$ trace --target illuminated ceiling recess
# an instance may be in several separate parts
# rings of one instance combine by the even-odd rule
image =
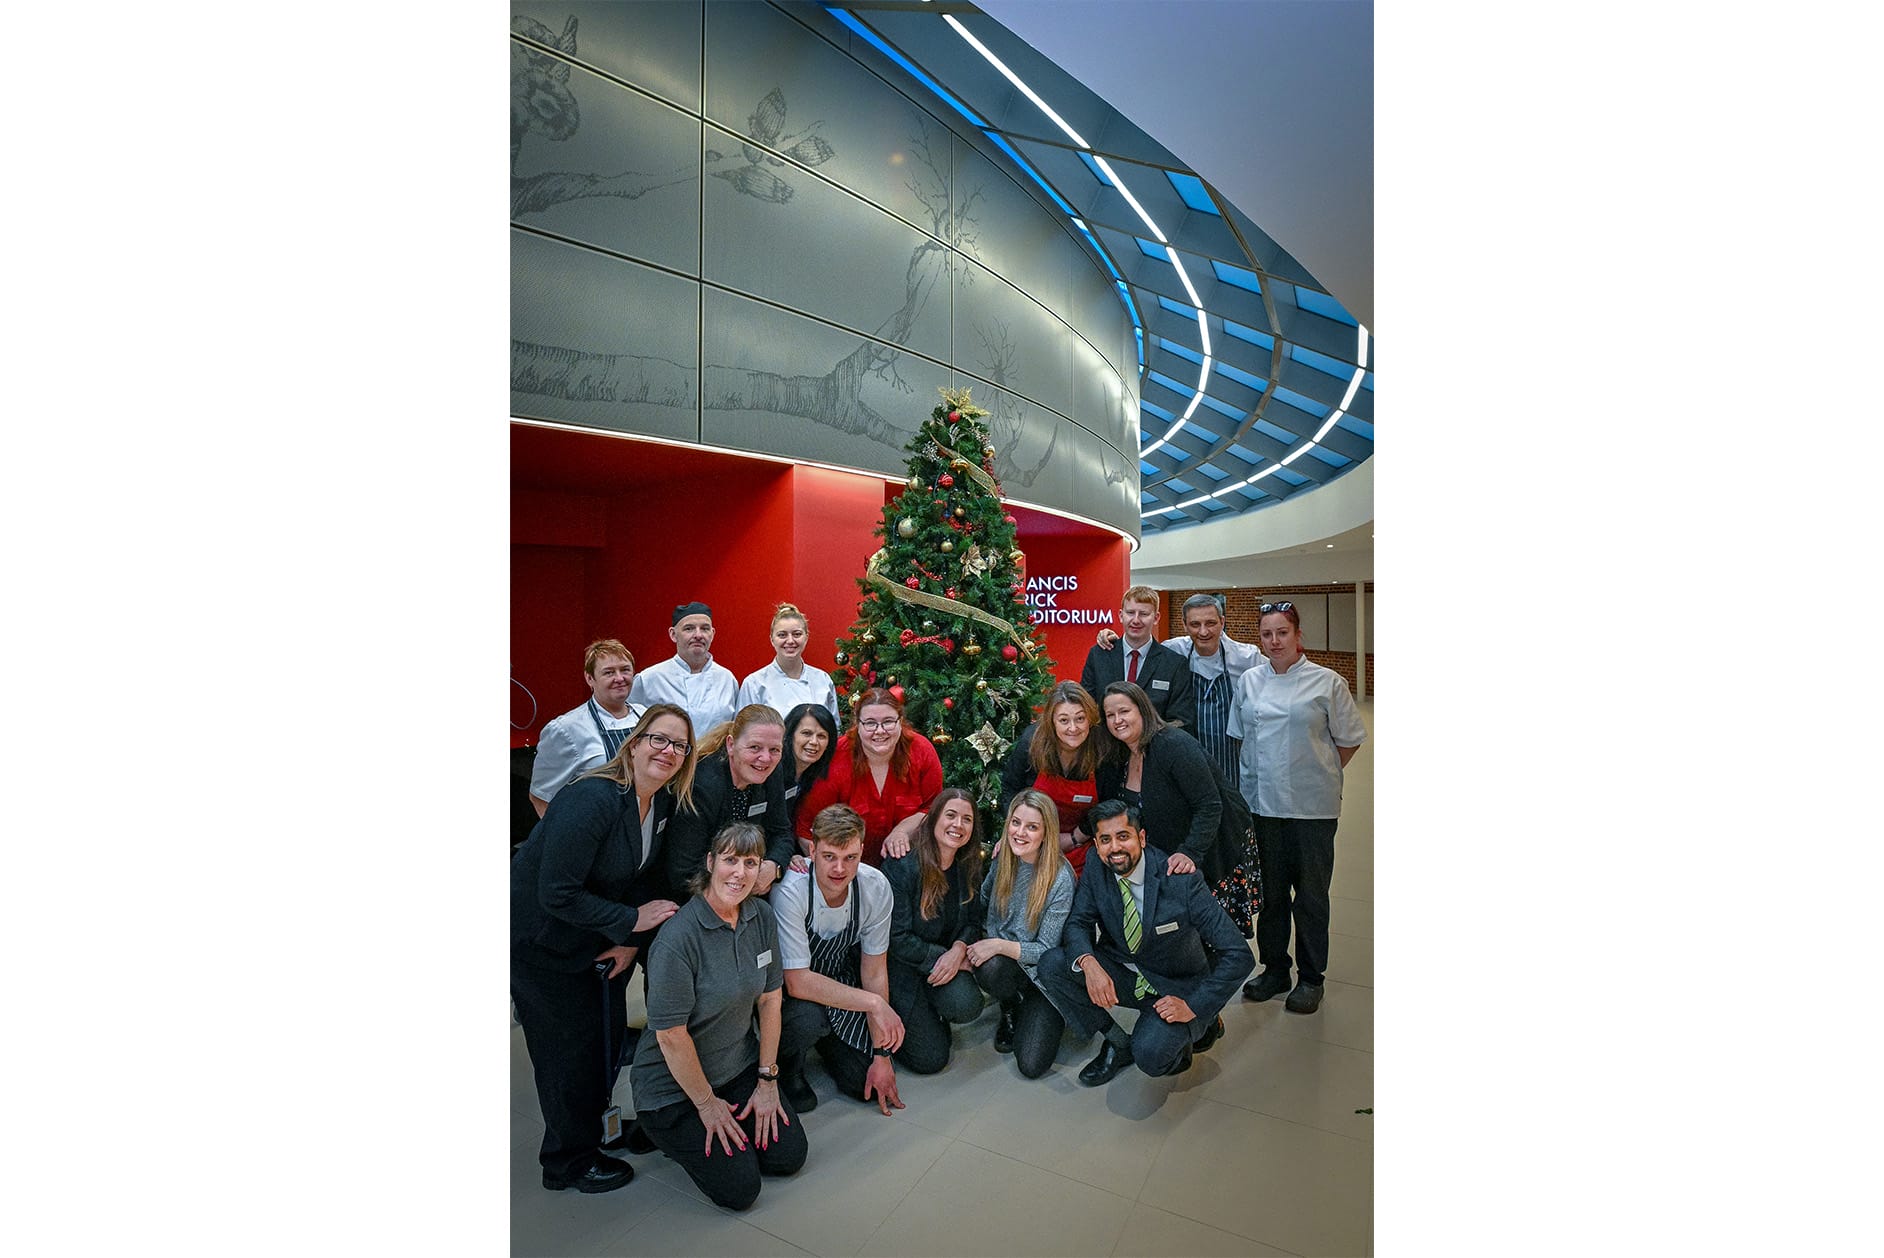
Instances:
[[[826,11],[1001,149],[1072,223],[1109,272],[1138,335],[1141,406],[1141,516],[1145,533],[1262,509],[1337,478],[1373,454],[1373,378],[1368,331],[1292,257],[1187,166],[1094,93],[971,4],[916,6],[863,3]]]

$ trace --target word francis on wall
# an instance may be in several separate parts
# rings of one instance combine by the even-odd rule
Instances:
[[[1066,600],[1069,605],[1062,606],[1062,595],[1077,593],[1079,577],[1075,575],[1052,575],[1027,578],[1024,601],[1031,611],[1035,624],[1076,624],[1109,625],[1114,624],[1117,609],[1111,607],[1071,606],[1072,599]]]

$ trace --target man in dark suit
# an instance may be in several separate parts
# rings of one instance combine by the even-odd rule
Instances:
[[[1123,635],[1108,646],[1095,646],[1088,651],[1080,679],[1081,684],[1102,706],[1105,686],[1120,680],[1133,681],[1145,691],[1158,715],[1167,721],[1181,722],[1188,733],[1195,730],[1196,712],[1192,675],[1188,659],[1152,639],[1158,611],[1158,593],[1146,586],[1133,586],[1125,591],[1120,612]]]
[[[1148,1076],[1176,1075],[1191,1066],[1194,1052],[1207,1051],[1225,1031],[1220,1011],[1255,965],[1253,952],[1198,873],[1170,874],[1165,853],[1147,845],[1136,809],[1119,800],[1101,802],[1087,814],[1098,858],[1086,863],[1063,934],[1062,946],[1044,953],[1037,969],[1044,993],[1078,1032],[1106,1036],[1098,1054],[1078,1075],[1082,1085],[1101,1086],[1133,1062]],[[1141,1010],[1132,1032],[1128,1035],[1108,1011],[1117,1004]]]

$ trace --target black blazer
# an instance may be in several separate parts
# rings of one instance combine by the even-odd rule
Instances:
[[[624,944],[644,945],[654,932],[635,933],[634,927],[640,905],[665,896],[665,876],[660,850],[676,802],[671,790],[661,789],[652,802],[655,852],[643,867],[641,827],[635,790],[602,778],[581,778],[559,791],[532,832],[512,859],[511,926],[513,957],[546,969],[576,973],[589,968],[603,949]]]
[[[1124,945],[1123,898],[1115,873],[1096,856],[1087,859],[1061,939],[1069,965],[1090,951],[1122,966],[1127,960],[1137,965],[1159,994],[1182,997],[1200,1019],[1212,1020],[1230,999],[1256,963],[1251,948],[1198,874],[1173,875],[1166,873],[1167,853],[1147,844],[1140,859],[1145,866],[1140,949],[1135,955]]]
[[[1141,825],[1151,842],[1189,857],[1211,883],[1221,879],[1228,871],[1220,867],[1224,855],[1218,844],[1222,802],[1212,764],[1196,739],[1167,728],[1153,737],[1145,751],[1140,790]],[[1101,763],[1096,782],[1098,796],[1101,801],[1122,798],[1126,764],[1122,761]]]
[[[1188,732],[1194,729],[1196,722],[1196,705],[1189,659],[1155,641],[1142,656],[1137,683],[1145,691],[1155,710],[1165,720],[1182,722]],[[1103,709],[1105,686],[1125,679],[1127,646],[1121,635],[1111,648],[1093,647],[1089,650],[1079,682]]]
[[[961,876],[962,866],[958,861],[945,873],[948,885],[935,918],[920,916],[921,876],[920,858],[912,851],[899,858],[886,858],[879,867],[894,891],[889,958],[917,970],[925,979],[939,957],[957,942],[973,943],[982,937],[983,906],[975,900],[981,888],[963,883]]]
[[[779,765],[774,768],[751,807],[764,806],[758,815],[733,815],[732,798],[734,789],[728,757],[723,749],[697,761],[692,790],[693,811],[676,806],[666,838],[664,864],[670,898],[682,904],[692,895],[686,883],[702,867],[713,837],[728,823],[748,820],[759,826],[766,834],[765,858],[777,862],[781,878],[797,850],[790,809],[785,798],[787,772]]]

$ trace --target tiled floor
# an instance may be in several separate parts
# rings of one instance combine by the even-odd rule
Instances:
[[[1229,1033],[1183,1077],[1153,1080],[1129,1069],[1105,1089],[1084,1089],[1074,1077],[1098,1045],[1067,1040],[1050,1075],[1030,1082],[990,1046],[994,1013],[956,1032],[956,1055],[945,1073],[928,1077],[898,1074],[907,1108],[890,1117],[838,1097],[815,1061],[809,1071],[823,1103],[804,1119],[811,1159],[796,1178],[767,1181],[756,1206],[741,1215],[711,1207],[677,1167],[658,1154],[632,1158],[637,1179],[617,1192],[596,1196],[543,1190],[535,1157],[542,1130],[521,1031],[513,1025],[511,1246],[518,1255],[1359,1255],[1372,1253],[1372,1114],[1373,1095],[1372,902],[1373,781],[1370,740],[1350,763],[1337,842],[1329,981],[1321,1011],[1309,1017],[1287,1014],[1280,998],[1257,1006],[1238,997],[1223,1011]],[[625,1070],[616,1100],[632,1109]],[[1372,703],[1361,708],[1371,732]]]

